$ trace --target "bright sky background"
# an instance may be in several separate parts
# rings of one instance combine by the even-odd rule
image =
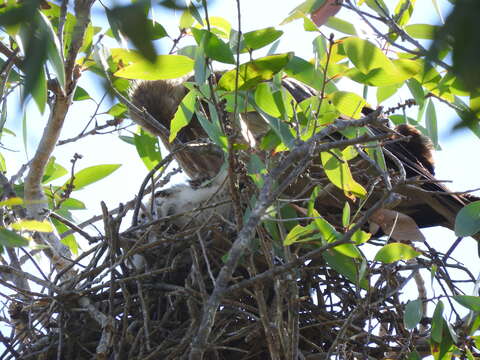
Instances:
[[[119,170],[109,177],[73,195],[85,202],[88,210],[75,212],[76,218],[84,220],[101,213],[99,200],[104,200],[110,209],[117,207],[119,203],[133,199],[147,171],[137,154],[135,148],[118,139],[115,135],[97,135],[85,138],[75,143],[57,147],[54,153],[58,162],[68,169],[74,153],[79,152],[84,158],[77,162],[77,169],[99,164],[123,164]],[[475,153],[480,150],[480,140],[467,131],[462,131],[452,134],[451,129],[456,120],[455,113],[437,102],[437,114],[440,132],[440,144],[444,150],[437,153],[437,179],[454,181],[448,187],[459,191],[480,187],[480,168]],[[285,31],[278,52],[294,51],[298,55],[307,59],[314,56],[311,43],[316,34],[303,32],[303,22],[297,21],[279,28],[279,24],[300,1],[270,0],[241,0],[243,32],[274,26]],[[16,153],[2,152],[6,158],[9,175],[16,173],[20,165],[27,161],[23,153],[21,118],[12,109],[6,126],[17,133],[17,137],[5,136],[2,140],[4,145],[20,152]],[[78,134],[90,118],[95,106],[92,102],[84,101],[74,105],[71,109],[61,139],[69,138]],[[35,109],[34,105],[30,103],[28,113],[28,135],[31,140],[28,144],[28,156],[32,156],[37,142],[41,135],[46,120]],[[222,16],[231,22],[233,28],[237,28],[236,11],[236,2],[232,0],[217,0],[209,11],[211,16]],[[415,14],[410,23],[440,22],[430,0],[417,1]],[[452,232],[440,229],[429,229],[424,231],[428,240],[440,250],[446,250],[456,238]],[[471,239],[465,239],[460,250],[456,250],[455,257],[473,261],[471,268],[474,274],[478,273],[477,243]],[[177,24],[180,13],[174,14],[155,13],[157,21],[164,25],[171,36],[175,38],[178,34]],[[102,95],[100,87],[93,89],[86,86],[94,77],[83,76],[80,84],[87,89],[92,97],[98,100]],[[412,96],[407,92],[403,92],[391,99],[394,105]],[[357,20],[344,9],[337,16],[358,24]],[[449,4],[446,0],[439,0],[444,16],[448,14]],[[398,1],[384,0],[392,9]],[[348,88],[361,94],[361,86],[356,89]],[[94,20],[94,25],[106,26],[102,23]],[[165,53],[170,46],[169,41],[164,48]],[[97,13],[102,11],[97,1]],[[373,97],[369,101],[374,106],[376,105]],[[57,182],[61,184],[66,181],[66,177]],[[332,30],[325,28],[328,35]],[[111,44],[112,48],[120,45]],[[110,107],[105,104],[105,110]],[[436,246],[441,242],[443,246]],[[369,92],[374,95],[374,91]]]

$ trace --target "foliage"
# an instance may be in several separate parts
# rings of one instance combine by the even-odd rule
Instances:
[[[74,0],[74,7],[41,1],[9,1],[0,8],[0,25],[6,34],[0,45],[1,136],[14,136],[5,126],[7,115],[17,112],[10,99],[20,92],[24,147],[31,144],[29,129],[36,120],[26,105],[32,98],[40,113],[49,117],[45,130],[25,168],[11,168],[6,147],[0,150],[1,219],[0,249],[3,254],[0,281],[13,292],[5,296],[15,334],[11,339],[1,336],[8,352],[15,357],[42,352],[45,358],[86,358],[95,352],[98,358],[164,358],[293,358],[314,356],[348,358],[473,358],[479,354],[480,297],[467,295],[455,282],[476,282],[469,269],[449,257],[456,244],[445,254],[418,243],[424,240],[417,210],[398,205],[408,197],[449,196],[448,191],[425,171],[411,176],[388,146],[410,140],[385,127],[379,111],[367,110],[372,94],[393,124],[411,124],[438,147],[439,103],[453,108],[476,136],[480,137],[478,119],[480,83],[473,59],[478,59],[471,7],[479,7],[475,1],[457,1],[444,26],[410,23],[418,1],[400,0],[391,9],[382,1],[354,1],[307,0],[288,13],[283,23],[302,22],[305,34],[313,35],[314,59],[276,50],[286,32],[270,26],[243,33],[223,17],[213,16],[193,3],[134,1],[125,5],[110,6],[89,0]],[[173,158],[162,153],[158,138],[143,129],[130,129],[129,114],[147,114],[129,101],[130,80],[165,80],[186,77],[186,94],[160,140],[174,153],[185,148],[183,134],[196,125],[223,156],[222,169],[228,169],[235,218],[190,228],[165,231],[157,218],[138,225],[137,220],[143,196],[168,183],[173,172],[168,167]],[[73,213],[85,208],[81,190],[101,180],[119,186],[111,179],[122,164],[99,164],[78,169],[79,154],[68,165],[58,163],[54,152],[60,145],[98,134],[106,130],[110,140],[129,143],[149,172],[136,198],[112,211],[103,203],[101,215],[79,224]],[[426,204],[458,235],[479,237],[480,202],[459,194],[453,215],[433,201]],[[96,109],[77,136],[57,142],[73,105],[94,101]],[[246,117],[254,111],[266,126],[255,147],[239,140],[239,113]],[[377,35],[376,41],[361,38],[353,24],[335,15],[345,7]],[[177,38],[153,16],[170,8],[181,9]],[[307,96],[299,99],[284,84],[285,76],[305,85]],[[429,270],[439,294],[427,294],[420,270]],[[142,275],[131,264],[134,255],[143,254],[151,266]],[[415,279],[419,294],[410,300],[400,292]],[[158,54],[155,41],[170,39],[171,52]],[[41,270],[32,254],[39,253],[53,271]],[[392,98],[400,94],[411,99],[390,108]],[[104,85],[102,100],[96,98],[99,77]],[[219,74],[214,71],[213,61],[229,69]],[[305,186],[305,193],[292,192],[295,186]],[[79,78],[97,79],[78,86]],[[325,27],[335,31],[335,36],[326,36]],[[126,226],[126,215],[133,217],[132,226]],[[434,40],[429,50],[424,40]],[[87,227],[103,220],[99,228]]]

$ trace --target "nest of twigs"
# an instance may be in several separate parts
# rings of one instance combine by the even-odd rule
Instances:
[[[182,232],[173,232],[168,229],[156,235],[157,241],[126,251],[124,243],[140,243],[152,230],[151,225],[135,231],[118,231],[126,211],[114,216],[104,211],[105,237],[83,256],[89,263],[67,279],[46,281],[41,292],[22,294],[10,303],[10,316],[16,331],[13,341],[2,341],[9,346],[1,359],[186,359],[201,332],[205,306],[214,288],[215,280],[225,263],[226,255],[237,235],[230,225],[217,220]],[[333,355],[343,359],[363,358],[380,359],[390,356],[400,359],[411,350],[422,352],[428,351],[427,338],[429,319],[425,317],[420,328],[413,331],[406,330],[403,322],[404,304],[400,298],[401,291],[420,269],[443,263],[442,254],[427,252],[415,263],[400,263],[388,266],[370,263],[370,288],[369,292],[326,265],[322,251],[305,263],[301,256],[319,246],[312,243],[286,248],[273,241],[262,226],[258,226],[255,239],[233,274],[233,278],[221,299],[204,354],[204,359],[326,359]],[[144,254],[147,268],[140,271],[127,264],[135,252]],[[450,287],[456,287],[446,270],[436,274]],[[372,245],[384,245],[382,241],[372,240]]]

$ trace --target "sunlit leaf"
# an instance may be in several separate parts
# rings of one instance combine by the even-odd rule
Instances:
[[[383,17],[389,14],[388,12],[388,8],[383,0],[363,0],[358,4],[364,3],[371,9],[373,10],[379,15]]]
[[[180,104],[171,122],[170,127],[170,131],[169,142],[172,142],[176,137],[179,131],[183,128],[189,124],[192,117],[195,112],[195,108],[196,98],[197,94],[196,91],[189,91],[183,99]]]
[[[357,35],[357,32],[354,25],[350,22],[341,19],[336,17],[330,17],[326,23],[325,26],[343,33],[350,35]]]
[[[74,190],[79,190],[86,186],[91,184],[104,178],[111,174],[121,166],[121,164],[106,164],[102,165],[97,165],[86,168],[79,171],[75,173],[73,183]],[[72,182],[70,178],[63,186],[64,188]]]
[[[366,74],[375,69],[381,68],[387,72],[395,73],[396,71],[394,64],[391,61],[379,48],[370,42],[356,37],[349,37],[342,40],[342,46],[351,62],[363,73]]]
[[[239,90],[245,90],[255,86],[262,81],[269,80],[278,72],[283,69],[290,59],[292,55],[290,52],[285,54],[273,55],[257,59],[243,64],[239,66],[238,87]],[[219,88],[229,91],[235,90],[236,72],[236,68],[223,74],[218,84]]]
[[[61,205],[61,208],[67,210],[81,210],[86,209],[86,208],[85,204],[81,201],[77,199],[70,197],[69,198],[64,200]]]
[[[287,75],[308,85],[318,90],[322,90],[323,78],[322,73],[311,63],[297,56],[293,56],[286,66],[284,70]]]
[[[126,114],[128,110],[128,109],[124,104],[118,103],[114,105],[106,112],[106,113],[114,117],[121,117],[121,116]]]
[[[259,49],[273,42],[282,36],[283,31],[277,30],[273,27],[270,27],[262,29],[253,31],[243,34],[243,47],[241,50],[242,53],[247,52],[253,50]]]
[[[114,75],[120,77],[131,79],[154,80],[177,78],[187,74],[193,70],[194,61],[188,57],[180,55],[160,55],[156,57],[156,61],[153,64],[141,58],[141,57],[137,52],[120,49],[112,49],[111,51],[113,59],[117,62],[121,60],[124,63],[129,63],[131,64],[117,71]]]
[[[348,201],[346,201],[344,207],[343,206],[342,217],[342,223],[343,227],[347,227],[350,223],[351,210]]]
[[[300,242],[307,242],[317,240],[322,240],[322,235],[318,231],[315,225],[312,223],[307,226],[303,226],[299,225],[295,226],[287,235],[284,240],[284,246],[289,246],[295,243]]]
[[[0,201],[0,206],[7,206],[11,207],[12,206],[23,205],[23,199],[19,197],[13,197],[6,199],[7,200]]]
[[[21,220],[19,221],[11,224],[12,229],[14,230],[21,231],[19,230],[29,231],[48,232],[52,232],[53,230],[52,224],[47,220],[42,221],[32,220]]]
[[[377,99],[377,103],[380,104],[387,99],[394,95],[397,91],[402,85],[400,84],[396,84],[394,85],[379,87],[378,86],[376,95]]]
[[[414,10],[414,7],[416,0],[402,0],[398,1],[397,5],[394,11],[393,18],[397,23],[400,27],[402,27],[407,24]],[[393,37],[394,40],[397,37]]]
[[[144,163],[148,170],[152,170],[162,159],[162,156],[160,151],[159,142],[158,138],[141,129],[139,134],[134,134],[134,144],[136,148],[137,152],[143,163]]]
[[[274,117],[278,117],[285,118],[285,116],[292,117],[293,115],[293,109],[291,105],[295,101],[292,95],[288,92],[284,90],[282,91],[278,91],[274,94],[269,83],[260,83],[257,87],[254,95],[256,104],[265,112],[270,115]]]
[[[338,91],[328,96],[339,112],[352,118],[357,119],[361,117],[363,108],[366,103],[365,99],[351,92],[342,91]]]
[[[347,161],[343,159],[343,153],[337,149],[332,149],[328,152],[321,152],[321,160],[326,174],[329,180],[336,186],[343,190],[349,196],[353,195],[362,197],[366,195],[367,191],[357,182],[353,178]]]
[[[299,5],[295,7],[291,12],[290,10],[289,16],[282,21],[280,25],[284,25],[296,19],[302,18],[305,14],[308,14],[318,9],[323,5],[325,4],[327,0],[306,0]]]
[[[432,25],[428,24],[414,24],[410,25],[407,25],[404,30],[408,33],[407,34],[414,38],[421,39],[433,40],[435,32],[438,31],[439,27],[437,26]]]
[[[72,252],[74,255],[78,255],[78,251],[79,247],[77,242],[73,234],[71,234],[61,239],[62,244],[66,245]],[[56,228],[59,234],[63,233],[69,230],[70,230],[67,226],[54,218],[52,218],[52,222]]]
[[[391,243],[382,247],[377,253],[374,259],[381,262],[386,263],[392,263],[401,260],[410,260],[422,254],[418,252],[409,245],[401,243]]]
[[[52,156],[49,160],[45,169],[43,178],[42,179],[42,184],[46,184],[50,182],[67,174],[68,174],[68,172],[64,167],[59,164],[55,162],[56,158]]]

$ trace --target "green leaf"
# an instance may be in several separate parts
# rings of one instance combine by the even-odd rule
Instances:
[[[160,150],[158,138],[141,129],[139,134],[134,134],[134,142],[138,154],[148,170],[152,170],[162,159],[162,156]]]
[[[414,38],[421,39],[433,40],[436,32],[441,27],[428,24],[413,24],[411,25],[407,25],[404,29],[407,33],[409,35]]]
[[[148,10],[146,6],[146,2],[140,1],[135,3],[124,6],[118,6],[111,9],[112,10],[106,9],[107,17],[112,29],[119,29],[133,44],[138,50],[142,57],[148,62],[155,63],[156,59],[156,52],[151,39],[155,37],[152,33],[153,29],[151,21],[147,18]],[[115,37],[119,40],[118,36]]]
[[[30,21],[21,24],[19,33],[22,45],[25,53],[23,65],[23,70],[25,74],[24,93],[23,91],[22,101],[25,101],[31,94],[42,114],[44,112],[47,99],[47,89],[44,65],[48,57],[49,50],[51,45],[51,41],[45,27],[41,25],[43,17],[37,12]]]
[[[151,39],[153,40],[157,40],[168,36],[168,34],[163,26],[159,23],[153,20],[149,19],[147,21],[148,26],[150,29],[149,31],[151,35]]]
[[[350,223],[351,210],[348,201],[346,201],[342,213],[342,224],[346,229]]]
[[[135,145],[135,142],[133,137],[131,136],[126,136],[120,135],[119,138],[123,141],[131,145]]]
[[[212,59],[224,63],[231,64],[235,64],[235,60],[232,51],[228,45],[214,34],[206,30],[202,30],[191,28],[192,32],[196,41],[199,45],[203,42],[203,47],[206,55]]]
[[[444,305],[442,301],[439,301],[436,306],[434,312],[432,319],[432,324],[431,337],[434,342],[439,343],[442,341],[442,335],[444,322],[443,315]]]
[[[13,230],[22,231],[31,231],[46,232],[48,233],[53,231],[53,228],[51,223],[47,220],[42,221],[32,220],[21,220],[19,221],[11,224],[11,226]]]
[[[380,104],[384,101],[392,96],[396,93],[399,88],[401,88],[402,84],[397,84],[393,85],[380,87],[377,88],[377,94],[376,92],[377,98],[377,103]]]
[[[372,235],[362,230],[358,230],[352,235],[351,239],[357,246],[366,242],[370,239]]]
[[[199,111],[197,111],[196,116],[200,123],[202,127],[212,141],[226,151],[228,147],[228,142],[227,138],[223,133],[219,123],[211,121]]]
[[[320,233],[324,241],[328,243],[333,242],[339,239],[342,235],[327,221],[312,207],[314,200],[309,205],[308,215],[315,218],[313,221],[313,223],[316,227]],[[361,258],[361,254],[355,245],[351,244],[343,244],[335,247],[334,250],[348,257],[353,258]],[[312,200],[314,195],[312,193]]]
[[[456,236],[462,237],[474,235],[480,231],[480,201],[476,201],[464,207],[459,211],[457,215],[455,220],[455,224],[454,228]]]
[[[10,207],[24,204],[23,199],[19,197],[12,197],[5,200],[1,201],[0,202],[0,206],[8,206]]]
[[[362,0],[359,4],[365,3],[369,8],[373,10],[379,15],[383,17],[388,14],[388,8],[384,2],[383,0]]]
[[[192,15],[190,10],[188,8],[184,10],[180,18],[179,25],[180,29],[185,29],[189,28],[194,24],[195,20],[195,19]]]
[[[322,240],[322,235],[318,231],[318,230],[313,222],[307,226],[296,225],[287,235],[284,240],[283,245],[285,246],[289,246],[295,243],[302,242],[306,242],[318,240]]]
[[[424,91],[422,86],[421,85],[416,79],[412,78],[408,80],[407,81],[407,85],[410,91],[416,102],[419,106],[423,106],[423,105],[425,101],[425,91]]]
[[[285,122],[280,119],[282,118],[275,117],[268,114],[263,111],[258,107],[258,112],[265,120],[280,139],[285,147],[290,148],[294,141],[295,140],[289,127]]]
[[[357,119],[362,116],[362,110],[366,102],[363,98],[351,92],[339,91],[329,95],[329,97],[339,112],[352,118]]]
[[[72,252],[74,255],[78,255],[78,251],[79,247],[77,242],[73,234],[71,234],[60,240],[62,244],[66,245]],[[52,222],[56,228],[59,234],[61,234],[69,230],[70,230],[66,225],[57,220],[53,218],[52,217]]]
[[[457,295],[452,297],[454,298],[453,299],[463,306],[475,312],[480,313],[480,297],[478,296]]]
[[[8,230],[4,228],[0,228],[0,244],[1,246],[10,247],[21,247],[29,245],[29,241],[25,238],[12,231]]]
[[[254,87],[262,81],[269,80],[277,73],[284,68],[289,61],[292,55],[290,52],[285,54],[273,55],[260,58],[243,64],[239,66],[238,87],[239,90],[246,90]],[[223,74],[218,84],[219,88],[228,91],[235,91],[236,68]]]
[[[372,70],[380,68],[387,72],[396,73],[396,69],[394,65],[388,57],[378,47],[366,40],[361,39],[357,37],[350,37],[343,39],[342,44],[344,50],[350,60],[362,73],[367,74]]]
[[[63,90],[65,87],[65,76],[63,59],[62,54],[62,49],[60,48],[60,44],[54,30],[47,17],[39,11],[38,16],[38,26],[40,31],[44,32],[47,39],[47,56],[57,77],[58,82]]]
[[[417,61],[406,59],[397,59],[390,62],[395,67],[383,68],[376,68],[370,71],[366,74],[355,68],[350,69],[344,73],[353,80],[363,84],[374,86],[389,86],[397,84],[400,84],[418,74],[422,69],[422,65]]]
[[[305,84],[309,85],[317,90],[321,90],[323,83],[323,76],[321,72],[311,63],[297,56],[293,56],[284,69],[284,71],[288,76],[300,81]]]
[[[355,260],[340,253],[334,249],[330,249],[322,253],[322,256],[327,263],[329,265],[337,272],[344,276],[353,283],[358,283],[358,273],[357,264]],[[365,289],[368,287],[368,280],[364,278],[360,280],[360,286]]]
[[[263,47],[273,42],[279,38],[283,35],[283,31],[277,30],[273,27],[270,27],[262,29],[253,31],[243,34],[243,47],[240,52],[243,53],[262,48]]]
[[[354,25],[351,23],[336,17],[329,17],[329,18],[325,24],[325,26],[343,33],[350,35],[357,35],[357,32]]]
[[[89,167],[81,170],[75,173],[73,182],[74,190],[79,190],[88,185],[89,185],[106,177],[118,169],[122,164],[105,164],[103,165],[98,165]],[[71,178],[61,187],[65,188],[71,182]]]
[[[136,52],[130,51],[128,52],[122,49],[112,49],[112,57],[117,62],[121,61],[126,61],[131,64],[117,71],[114,75],[120,77],[131,79],[153,80],[170,79],[177,78],[187,74],[193,70],[194,65],[194,61],[188,57],[180,55],[158,55],[154,64],[152,64],[140,57]]]
[[[336,186],[344,191],[348,197],[355,196],[364,197],[368,192],[358,183],[354,180],[347,162],[344,158],[344,156],[340,150],[336,149],[332,149],[328,152],[321,152],[321,160],[326,174],[329,180]]]
[[[176,137],[179,131],[190,123],[192,117],[195,111],[195,108],[197,92],[191,89],[183,99],[178,108],[171,122],[170,127],[170,131],[169,142],[172,142]]]
[[[264,180],[263,176],[267,173],[267,170],[265,165],[258,155],[254,154],[253,153],[250,157],[247,167],[247,172],[259,189],[261,189],[262,188],[264,184]]]
[[[229,39],[232,28],[231,29],[231,24],[224,18],[216,16],[210,16],[209,19],[210,27],[210,31],[218,36],[223,37],[221,38]],[[202,24],[196,24],[195,27],[200,28],[201,28]],[[232,49],[234,48],[233,46]]]
[[[438,133],[437,118],[436,114],[435,107],[432,101],[429,99],[428,101],[426,115],[426,122],[427,134],[428,136],[432,141],[435,147],[438,148]]]
[[[280,117],[284,119],[287,117],[293,117],[293,109],[291,104],[295,102],[294,98],[289,92],[282,88],[282,89],[278,91],[272,92],[272,84],[268,83],[260,83],[257,87],[254,95],[256,104],[265,112],[270,115],[274,117]]]
[[[106,113],[114,117],[119,117],[127,114],[128,110],[128,109],[125,105],[121,103],[116,103],[118,104],[113,105]]]
[[[62,209],[67,210],[81,210],[86,209],[85,204],[81,201],[77,199],[70,197],[63,202],[62,201],[61,207]]]
[[[74,101],[80,101],[87,100],[91,99],[91,98],[87,91],[82,88],[83,87],[77,86],[75,90],[75,92],[73,98]]]
[[[68,174],[68,171],[63,167],[57,163],[55,162],[56,158],[52,156],[49,160],[46,166],[43,178],[42,179],[42,184],[46,184],[50,182],[67,174]]]
[[[409,353],[407,359],[408,360],[421,360],[422,358],[418,352],[416,351],[412,351],[414,352]]]
[[[391,243],[382,247],[377,253],[374,259],[381,262],[386,263],[392,263],[401,260],[410,260],[422,254],[418,252],[409,245],[401,243]]]
[[[423,316],[423,304],[421,299],[416,299],[418,300],[410,301],[408,302],[405,308],[404,321],[405,327],[408,329],[414,329],[421,320]]]
[[[397,23],[400,27],[402,27],[407,24],[414,10],[414,7],[416,0],[399,0],[395,9],[394,12],[393,18]],[[395,39],[398,37],[398,34],[394,34],[397,35],[392,38]]]

